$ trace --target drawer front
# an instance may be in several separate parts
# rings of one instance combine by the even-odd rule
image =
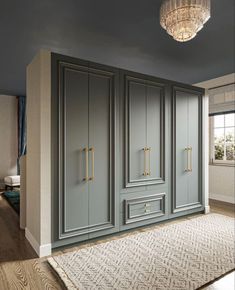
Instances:
[[[147,197],[143,197],[131,199],[125,199],[124,202],[124,223],[127,224],[155,218],[161,216],[165,215],[165,193],[160,193],[162,194],[152,195]]]

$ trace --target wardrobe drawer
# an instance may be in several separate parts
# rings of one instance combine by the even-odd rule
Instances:
[[[146,220],[162,216],[165,214],[165,193],[160,193],[162,194],[152,195],[147,197],[143,197],[131,199],[125,199],[124,202],[124,223],[127,224],[144,220]]]

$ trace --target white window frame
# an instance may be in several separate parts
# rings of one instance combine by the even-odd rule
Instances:
[[[210,152],[209,161],[210,165],[233,166],[235,166],[235,160],[216,160],[214,159],[215,153],[214,132],[214,116],[210,116],[209,119],[209,134],[210,138],[209,143],[210,150],[208,151]],[[226,142],[224,142],[224,156],[226,156]],[[224,131],[227,127],[225,126],[220,128],[224,128]],[[224,115],[227,113],[223,113],[220,115]]]

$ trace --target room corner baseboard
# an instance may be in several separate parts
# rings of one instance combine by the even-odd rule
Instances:
[[[26,238],[29,242],[33,248],[34,250],[40,258],[43,257],[51,255],[51,244],[39,245],[35,238],[27,228],[25,228],[25,236]]]
[[[209,195],[209,199],[217,200],[220,201],[229,203],[234,204],[235,204],[235,196],[227,196],[219,194],[215,194],[211,193]]]
[[[210,212],[210,206],[208,205],[206,206],[205,207],[204,212],[205,214],[209,214]]]

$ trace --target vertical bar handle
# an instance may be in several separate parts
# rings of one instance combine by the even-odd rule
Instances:
[[[83,150],[85,153],[85,176],[83,180],[86,181],[88,181],[88,173],[89,175],[88,170],[88,148],[87,147]]]
[[[94,169],[95,163],[95,151],[94,147],[92,147],[88,150],[92,153],[92,174],[90,178],[88,179],[92,181],[93,179],[94,181],[95,175],[95,167]]]
[[[189,153],[188,155],[189,151],[189,148],[187,147],[183,150],[186,152],[187,160],[186,165],[186,169],[183,171],[188,172],[189,170]]]
[[[148,165],[150,166],[148,166],[149,168],[147,175],[149,175],[150,177],[151,173],[151,147],[149,147],[147,148],[149,155],[149,161],[148,159],[149,163]]]
[[[148,148],[145,147],[143,148],[144,152],[144,171],[143,175],[146,176],[148,175],[146,167],[147,167],[147,152]]]
[[[190,147],[188,148],[190,157],[189,158],[190,162],[188,163],[190,164],[188,170],[188,171],[192,172],[192,147]]]

